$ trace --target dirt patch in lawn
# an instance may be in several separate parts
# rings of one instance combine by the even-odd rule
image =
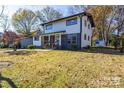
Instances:
[[[13,62],[9,61],[0,61],[0,69],[4,68],[9,67],[14,64]]]
[[[4,52],[10,55],[29,55],[37,52],[35,51],[6,51],[8,52]]]

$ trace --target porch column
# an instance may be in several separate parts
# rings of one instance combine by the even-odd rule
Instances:
[[[50,46],[50,35],[48,35],[48,42]]]
[[[44,44],[44,36],[41,36],[41,46],[45,45]]]
[[[61,46],[61,34],[59,34],[59,46]]]

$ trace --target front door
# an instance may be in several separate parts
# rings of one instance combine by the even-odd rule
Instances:
[[[48,40],[48,36],[44,36],[44,44],[47,44],[49,39]]]
[[[61,35],[61,48],[63,49],[67,49],[67,36],[65,35]]]

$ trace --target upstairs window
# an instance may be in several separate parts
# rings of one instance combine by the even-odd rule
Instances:
[[[88,35],[84,34],[84,40],[86,40],[87,36]]]
[[[85,20],[84,23],[85,27],[87,27],[87,20]]]
[[[66,26],[68,26],[77,24],[77,18],[72,18],[74,19],[70,19],[66,21]]]
[[[88,29],[90,29],[90,24],[88,24]]]
[[[47,26],[46,24],[46,30],[51,30],[52,28],[52,24],[48,24]]]
[[[88,36],[88,41],[90,41],[90,36]]]
[[[72,44],[76,44],[76,36],[73,36],[72,39]]]
[[[122,8],[120,8],[119,10],[120,14],[122,12]]]

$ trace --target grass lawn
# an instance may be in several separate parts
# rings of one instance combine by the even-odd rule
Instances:
[[[112,51],[108,49],[104,50],[105,49],[100,50],[92,49],[94,50],[82,51],[69,51],[61,50],[43,51],[27,50],[29,51],[24,50],[16,52],[11,52],[13,51],[2,53],[4,52],[0,52],[0,61],[11,61],[15,63],[10,67],[2,69],[2,76],[10,79],[14,82],[17,87],[67,87],[71,88],[72,87],[76,88],[83,87],[124,87],[124,54],[120,54]],[[6,81],[2,81],[2,86],[5,87],[10,87],[8,83]],[[102,52],[100,53],[97,52]]]

